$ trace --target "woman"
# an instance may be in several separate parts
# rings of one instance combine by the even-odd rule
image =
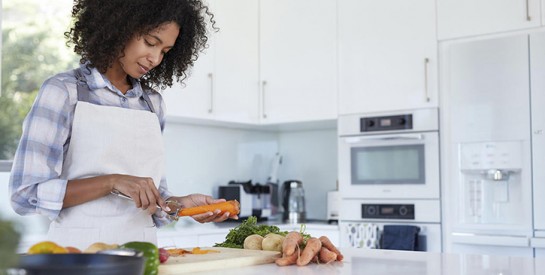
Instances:
[[[156,243],[156,228],[170,222],[163,211],[170,211],[164,200],[174,200],[186,207],[222,202],[206,195],[195,194],[179,197],[172,196],[168,190],[164,175],[164,151],[161,134],[164,127],[165,107],[161,95],[150,87],[164,88],[171,85],[174,75],[178,81],[183,79],[207,41],[207,24],[213,25],[212,15],[200,0],[75,0],[72,12],[74,26],[65,35],[81,58],[80,68],[53,76],[44,82],[34,103],[23,124],[23,133],[14,161],[10,183],[12,205],[15,211],[22,215],[37,213],[48,216],[52,220],[47,238],[65,246],[73,246],[84,249],[94,242],[115,243],[119,244],[130,241],[146,241]],[[210,212],[192,217],[200,223],[225,221],[230,213]],[[112,195],[113,190],[130,196],[134,202]]]

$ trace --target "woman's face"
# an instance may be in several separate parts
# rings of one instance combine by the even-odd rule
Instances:
[[[169,51],[173,46],[179,33],[179,27],[175,22],[170,22],[164,24],[144,35],[136,35],[129,41],[125,47],[123,56],[119,58],[119,63],[125,72],[132,77],[138,79],[144,75],[152,69],[160,64],[163,58],[165,53]]]

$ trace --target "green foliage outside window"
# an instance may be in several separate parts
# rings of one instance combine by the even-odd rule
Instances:
[[[68,30],[72,0],[2,0],[2,48],[0,110],[0,159],[12,159],[21,134],[22,123],[42,83],[50,76],[76,67],[79,59],[66,44],[64,32]]]

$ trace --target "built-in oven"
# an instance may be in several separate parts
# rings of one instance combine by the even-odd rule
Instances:
[[[345,115],[338,119],[339,142],[338,146],[339,176],[339,189],[341,204],[339,221],[341,232],[341,246],[376,248],[385,248],[385,237],[398,239],[403,243],[416,243],[414,250],[434,251],[438,252],[442,251],[442,240],[440,196],[440,179],[438,110],[433,108],[393,112]],[[401,231],[391,233],[393,229]]]
[[[371,198],[382,199],[386,198],[399,199],[438,199],[440,193],[439,154],[438,109],[422,109],[393,113],[379,113],[341,116],[338,121],[339,139],[339,188],[342,198]]]

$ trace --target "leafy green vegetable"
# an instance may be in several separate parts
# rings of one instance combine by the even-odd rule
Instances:
[[[281,231],[277,226],[271,225],[257,224],[257,219],[255,216],[251,216],[244,221],[238,226],[230,230],[226,237],[226,240],[222,243],[217,243],[213,246],[218,247],[239,248],[243,248],[243,244],[246,237],[253,234],[257,234],[264,237],[266,235],[270,233],[275,233],[283,236],[287,235],[288,231]]]
[[[214,247],[241,248],[243,248],[245,238],[253,234],[257,234],[263,237],[269,233],[273,233],[285,236],[290,232],[286,231],[281,231],[277,226],[271,225],[257,224],[257,219],[254,215],[245,220],[238,226],[230,230],[226,237],[225,241],[221,243],[216,243]],[[301,233],[306,241],[311,236],[304,233],[305,227],[303,224],[301,227]]]

